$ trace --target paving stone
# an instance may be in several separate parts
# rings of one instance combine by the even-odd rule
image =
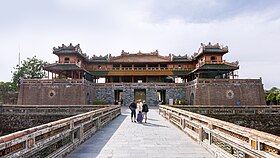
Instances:
[[[154,108],[149,110],[151,111],[148,114],[148,119],[147,123],[139,124],[141,123],[132,123],[130,120],[130,116],[129,109],[125,108],[122,108],[122,115],[118,117],[111,122],[100,130],[88,140],[82,144],[75,150],[66,157],[71,158],[84,157],[115,158],[119,158],[117,157],[126,158],[148,157],[154,158],[161,157],[172,157],[183,158],[190,157],[199,158],[197,157],[203,158],[214,157],[205,149],[185,134],[172,124],[166,120],[158,114],[158,109]]]

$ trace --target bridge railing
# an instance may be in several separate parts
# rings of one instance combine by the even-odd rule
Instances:
[[[24,130],[0,137],[0,157],[62,157],[64,156],[96,132],[100,128],[102,127],[120,114],[121,112],[120,106],[109,106],[95,110],[63,119],[45,124]]]
[[[205,116],[187,111],[163,105],[159,106],[159,113],[164,117],[177,126],[187,134],[191,137],[196,140],[204,147],[215,155],[219,157],[263,157],[269,158],[270,157],[280,157],[280,137],[271,134],[240,126],[227,122]]]

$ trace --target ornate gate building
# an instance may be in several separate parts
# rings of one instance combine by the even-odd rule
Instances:
[[[107,101],[108,104],[120,104],[127,105],[134,100],[145,100],[150,105],[166,104],[172,100],[177,104],[216,105],[265,105],[263,85],[261,79],[238,79],[235,70],[239,69],[238,62],[229,63],[223,59],[223,55],[228,53],[228,46],[224,47],[218,44],[213,45],[210,43],[206,45],[202,43],[198,51],[191,56],[183,56],[171,54],[168,56],[161,56],[157,50],[149,53],[131,53],[123,51],[119,56],[112,56],[109,54],[102,56],[98,56],[94,55],[90,57],[83,53],[79,44],[74,47],[71,43],[69,46],[53,47],[53,54],[58,55],[58,62],[45,65],[44,68],[48,73],[48,79],[36,80],[22,80],[18,102],[18,104],[91,104],[98,100]],[[99,82],[103,79],[102,83]]]

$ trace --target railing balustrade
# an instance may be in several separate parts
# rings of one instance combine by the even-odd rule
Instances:
[[[0,137],[0,157],[47,157],[63,157],[87,139],[92,135],[99,129],[116,117],[121,114],[120,106],[108,106],[106,107],[88,112],[71,117],[52,122],[17,132]]]
[[[114,67],[112,68],[108,68],[92,69],[95,71],[125,71],[129,70],[142,71],[174,71],[178,70],[189,71],[194,70],[190,68],[175,68],[159,67]]]
[[[187,134],[191,137],[199,142],[202,146],[206,148],[215,155],[219,157],[263,157],[269,158],[276,157],[280,157],[280,137],[271,134],[240,126],[227,122],[205,116],[165,105],[160,105],[159,109],[159,113],[164,117],[176,125]]]
[[[206,64],[225,64],[230,66],[234,66],[234,67],[238,66],[238,62],[230,63],[225,60],[219,61],[215,60],[213,61],[201,61],[196,64],[196,68],[198,68]]]
[[[23,79],[20,84],[25,85],[29,85],[33,86],[40,85],[55,85],[60,84],[77,85],[91,85],[95,84],[91,82],[84,79]]]

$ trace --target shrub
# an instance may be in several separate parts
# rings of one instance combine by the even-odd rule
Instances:
[[[107,105],[109,103],[105,100],[100,100],[98,99],[93,101],[93,105]]]
[[[181,105],[186,105],[186,101],[185,100],[181,100]]]

